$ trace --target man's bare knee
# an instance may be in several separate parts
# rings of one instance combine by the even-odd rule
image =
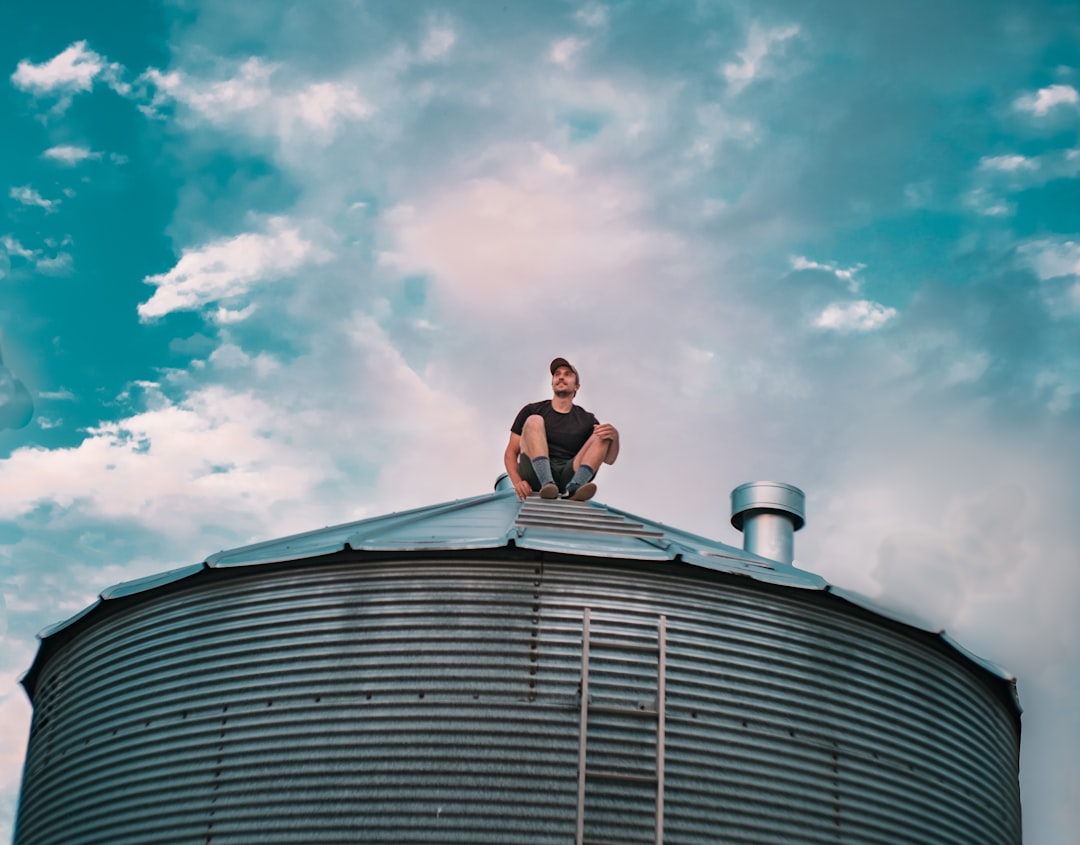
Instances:
[[[522,431],[523,435],[530,430],[541,434],[545,433],[545,427],[543,417],[535,414],[527,417],[525,420]]]

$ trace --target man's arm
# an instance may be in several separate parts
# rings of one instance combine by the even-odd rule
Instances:
[[[507,446],[504,453],[504,467],[515,491],[519,499],[523,500],[532,492],[531,487],[520,475],[518,467],[518,459],[521,449],[521,435],[511,432]]]

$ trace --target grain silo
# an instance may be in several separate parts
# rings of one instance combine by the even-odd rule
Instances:
[[[339,526],[217,554],[204,563],[110,588],[81,614],[42,633],[38,655],[22,681],[34,706],[14,845],[296,843],[703,843],[1020,843],[1018,775],[1020,712],[1013,679],[936,633],[907,624],[791,565],[791,535],[803,522],[802,494],[790,485],[758,483],[734,491],[732,523],[745,532],[746,549],[734,548],[593,502],[517,500],[502,479],[492,494]]]

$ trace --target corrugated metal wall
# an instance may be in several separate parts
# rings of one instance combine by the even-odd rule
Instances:
[[[86,630],[49,660],[38,687],[15,837],[16,845],[196,843],[573,843],[577,816],[582,610],[591,607],[595,635],[655,644],[658,615],[668,617],[664,843],[1019,843],[1018,737],[1013,717],[974,673],[929,644],[806,591],[780,591],[669,566],[596,562],[451,560],[341,563],[257,568],[164,589]],[[586,839],[652,843],[656,795],[646,784],[590,783],[584,794]],[[616,715],[589,719],[588,762],[637,774],[655,766],[653,724]],[[656,696],[656,656],[597,652],[591,659],[590,690],[594,701],[641,708]]]

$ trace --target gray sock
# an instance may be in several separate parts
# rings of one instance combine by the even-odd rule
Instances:
[[[595,476],[595,471],[587,465],[581,464],[570,481],[565,492],[572,494],[584,484],[589,482]]]
[[[550,466],[550,461],[548,456],[539,456],[534,458],[530,458],[533,468],[539,482],[543,486],[549,483],[554,483],[554,481]]]

